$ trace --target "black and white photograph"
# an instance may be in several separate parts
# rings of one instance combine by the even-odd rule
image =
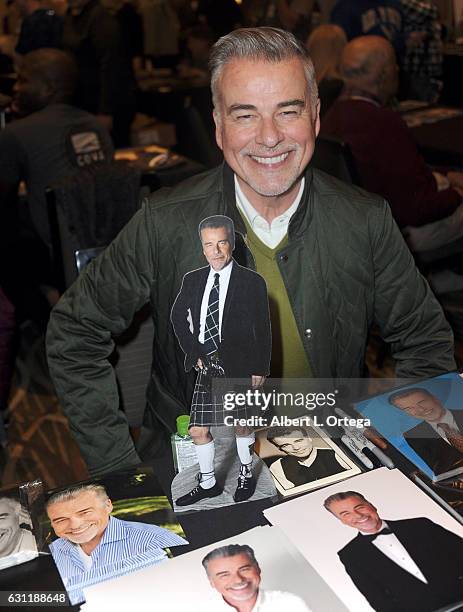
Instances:
[[[21,487],[14,487],[0,490],[0,570],[12,566],[28,561],[37,557],[40,549],[40,541],[39,528],[32,515],[33,508],[29,501],[29,497],[26,493],[27,483]],[[34,489],[41,489],[41,482],[30,483]]]
[[[264,511],[265,516],[274,525],[279,526],[292,542],[352,612],[396,612],[400,610],[418,610],[422,612],[432,612],[463,600],[463,526],[454,519],[399,471],[380,468]]]
[[[295,495],[337,482],[362,472],[355,464],[320,428],[297,425],[271,427],[257,432],[257,453],[269,468],[278,492],[284,496]]]

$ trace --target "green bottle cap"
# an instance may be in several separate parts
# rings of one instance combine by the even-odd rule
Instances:
[[[190,416],[188,415],[180,415],[176,420],[177,429],[177,433],[178,435],[183,437],[187,435],[188,435],[188,429],[190,420]]]

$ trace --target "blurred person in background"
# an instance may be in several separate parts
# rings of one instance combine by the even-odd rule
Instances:
[[[96,0],[69,0],[69,7],[64,20],[63,41],[63,48],[73,54],[78,65],[79,73],[76,91],[76,105],[81,108],[95,115],[103,126],[111,132],[116,147],[128,146],[129,142],[130,126],[135,113],[135,84],[129,52],[124,46],[122,33],[115,17]]]
[[[268,26],[281,28],[291,32],[302,41],[305,41],[309,32],[315,0],[243,0],[242,6],[247,26]]]
[[[335,136],[349,144],[355,161],[362,185],[367,190],[382,196],[389,202],[394,218],[407,237],[410,248],[415,251],[437,248],[458,239],[463,233],[463,207],[461,203],[463,192],[463,174],[449,171],[446,178],[441,175],[436,178],[419,153],[411,133],[400,114],[385,107],[398,90],[398,68],[393,47],[385,38],[374,36],[363,36],[350,41],[344,49],[341,62],[341,74],[345,82],[345,89],[323,120],[322,134]],[[447,188],[439,190],[438,181],[442,179],[447,180]]]
[[[179,74],[186,77],[207,77],[209,72],[208,67],[209,53],[214,41],[214,35],[211,29],[205,25],[198,25],[190,28],[185,32],[185,36],[186,56],[177,67]]]
[[[314,29],[308,39],[306,45],[310,56],[314,65],[317,82],[320,101],[320,117],[323,118],[327,111],[339,96],[342,90],[344,84],[339,71],[340,62],[343,49],[347,43],[347,39],[345,33],[339,26],[332,24],[324,24]]]
[[[354,0],[338,0],[331,13],[331,22],[340,26],[344,31],[349,41],[359,36],[372,35],[383,37],[393,45],[400,64],[404,51],[404,22],[400,0]]]
[[[30,317],[43,326],[48,318],[49,307],[31,287],[41,284],[52,305],[57,298],[56,291],[49,291],[55,284],[51,270],[50,251],[51,240],[45,192],[47,186],[76,174],[83,168],[94,163],[107,163],[112,159],[113,149],[109,133],[92,115],[71,105],[77,74],[75,62],[67,53],[56,49],[40,49],[25,55],[19,64],[17,81],[14,88],[13,109],[21,118],[11,122],[0,134],[0,193],[4,205],[2,209],[2,240],[0,246],[0,280],[17,308],[19,321]],[[22,181],[26,182],[27,204],[17,204],[18,185]]]
[[[15,3],[22,17],[22,23],[18,41],[15,49],[16,53],[23,55],[36,49],[45,48],[62,48],[62,41],[63,19],[54,10],[48,2],[40,0],[14,0]]]
[[[222,0],[218,3],[217,0],[199,0],[198,5],[197,12],[200,22],[204,23],[211,29],[214,34],[214,41],[227,34],[241,25],[243,21],[241,7],[233,0]]]
[[[404,18],[404,29],[406,37],[406,47],[403,62],[403,86],[402,97],[406,99],[415,99],[430,102],[436,102],[442,89],[442,75],[443,53],[442,27],[439,21],[438,9],[432,0],[401,0],[402,10]]]

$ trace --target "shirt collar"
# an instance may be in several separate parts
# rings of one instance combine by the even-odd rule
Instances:
[[[379,534],[384,528],[388,527],[388,525],[386,521],[382,520],[382,523],[380,529],[376,534]],[[359,534],[363,536],[367,536],[374,535],[374,534],[365,533],[360,531],[359,530]]]
[[[446,409],[442,418],[435,422],[429,422],[429,426],[430,425],[435,429],[437,429],[438,424],[446,424],[453,428],[457,427],[456,426],[456,423],[452,413],[447,409]]]
[[[238,208],[244,215],[250,226],[254,231],[256,222],[265,223],[268,229],[284,224],[286,231],[289,224],[290,219],[296,211],[301,200],[305,184],[305,178],[303,177],[297,194],[291,206],[283,213],[274,219],[270,224],[256,211],[243,192],[235,174],[234,179],[236,199],[236,203]]]
[[[223,280],[226,277],[230,277],[233,266],[234,260],[232,259],[227,266],[226,266],[220,270],[214,270],[211,265],[209,268],[209,278],[214,276],[216,273],[219,274],[219,279]]]

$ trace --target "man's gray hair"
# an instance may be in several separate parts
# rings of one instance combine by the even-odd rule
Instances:
[[[94,483],[88,484],[80,484],[66,488],[52,495],[46,502],[46,509],[48,509],[51,505],[59,502],[63,502],[75,499],[76,498],[83,493],[90,492],[94,492],[101,501],[103,503],[109,499],[106,490],[103,485]]]
[[[213,215],[202,220],[199,225],[198,230],[199,236],[202,242],[202,236],[201,232],[205,229],[211,228],[212,229],[225,228],[227,232],[229,241],[232,249],[233,250],[235,246],[235,234],[234,223],[232,219],[227,216],[223,215]]]
[[[247,545],[232,544],[217,548],[208,553],[202,560],[202,564],[207,573],[208,569],[208,565],[210,561],[219,558],[225,558],[235,556],[241,554],[245,554],[248,558],[251,564],[259,568],[258,562],[257,562],[254,551],[251,547]]]
[[[323,504],[326,509],[331,512],[330,506],[334,503],[338,501],[342,501],[352,497],[356,497],[369,504],[371,503],[361,494],[355,491],[345,491],[343,492],[335,493],[326,498]]]
[[[245,28],[237,29],[222,37],[212,47],[209,60],[209,67],[211,75],[211,86],[214,108],[218,112],[219,93],[218,85],[224,66],[233,59],[243,59],[273,63],[291,60],[296,57],[302,61],[307,83],[312,112],[315,113],[318,97],[318,91],[313,64],[304,45],[291,33],[277,28],[267,27],[259,27],[255,28]]]

